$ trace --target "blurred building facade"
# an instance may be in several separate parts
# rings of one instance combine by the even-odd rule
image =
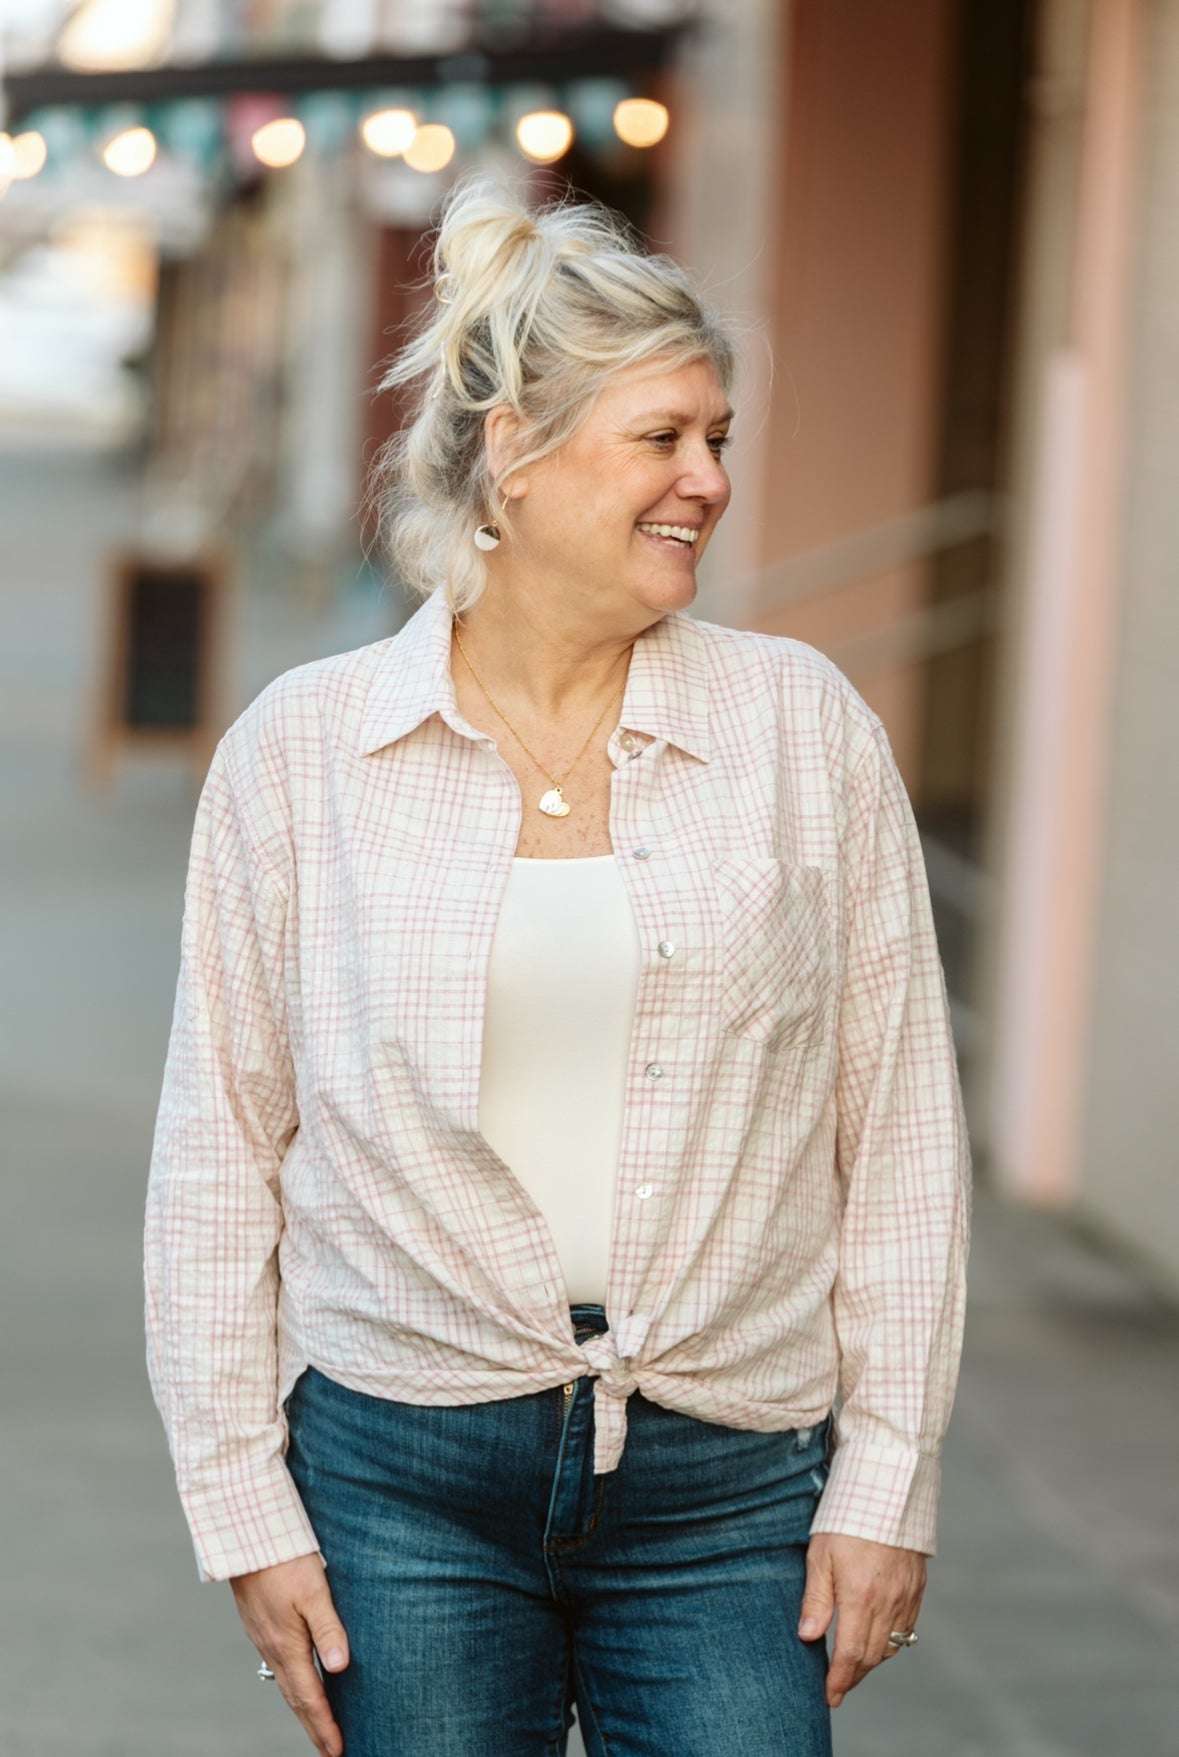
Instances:
[[[761,151],[776,167],[775,196],[744,248],[762,261],[760,308],[778,368],[756,446],[752,578],[738,566],[734,618],[808,639],[837,658],[886,720],[922,824],[981,1165],[1014,1198],[1073,1209],[1179,1289],[1179,1220],[1172,1071],[1179,1051],[1179,1002],[1169,975],[1178,946],[1170,900],[1179,823],[1166,758],[1179,740],[1179,530],[1171,461],[1179,445],[1176,188],[1179,172],[1179,6],[1172,0],[928,0],[799,0],[763,12],[763,56],[780,70]],[[704,232],[684,248],[699,261]]]
[[[412,0],[180,0],[158,8],[159,35],[137,58],[162,85],[117,84],[134,53],[72,50],[75,67],[108,68],[102,89],[46,85],[34,113],[27,74],[64,42],[47,0],[41,45],[25,29],[9,82],[12,133],[47,116],[51,158],[43,180],[14,181],[0,207],[0,240],[27,253],[80,205],[145,214],[157,245],[156,315],[141,436],[152,521],[198,545],[210,532],[265,522],[294,567],[324,580],[356,545],[365,465],[398,416],[371,392],[377,366],[421,297],[421,237],[449,180],[477,164],[604,198],[691,265],[747,332],[731,511],[710,554],[700,613],[805,639],[832,654],[884,718],[921,820],[980,1164],[1013,1197],[1084,1213],[1179,1289],[1179,1194],[1172,1169],[1170,1068],[1179,1047],[1168,858],[1179,835],[1165,758],[1179,733],[1175,496],[1168,466],[1179,445],[1178,363],[1179,0],[616,0]],[[435,172],[369,154],[355,142],[358,113],[381,101],[451,130],[455,156]],[[119,187],[92,151],[104,130],[147,121],[163,143],[151,172]],[[577,124],[571,149],[548,167],[521,159],[510,133],[519,112],[566,107]],[[612,105],[628,92],[664,103],[672,125],[657,146],[627,147],[609,128]],[[319,73],[288,86],[193,80],[211,56],[280,73],[284,57],[317,58]],[[293,112],[308,146],[288,168],[265,171],[250,154],[257,127]],[[629,32],[632,57],[587,72],[561,48]],[[385,56],[388,77],[364,87],[358,65]],[[533,50],[554,54],[546,80],[525,76]],[[54,152],[72,168],[52,182]]]

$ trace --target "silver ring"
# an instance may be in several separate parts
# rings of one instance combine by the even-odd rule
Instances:
[[[898,1631],[893,1630],[888,1637],[888,1645],[895,1651],[916,1645],[919,1639],[915,1630]]]
[[[276,1674],[269,1667],[264,1658],[257,1670],[257,1675],[260,1680],[265,1681],[275,1681]]]

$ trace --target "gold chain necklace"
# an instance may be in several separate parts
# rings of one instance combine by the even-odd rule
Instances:
[[[577,756],[560,779],[555,778],[531,751],[491,693],[464,647],[456,622],[454,626],[455,638],[462,657],[493,709],[532,762],[550,783],[550,789],[544,793],[538,802],[539,810],[551,817],[563,817],[569,814],[571,806],[563,797],[563,785],[584,755],[609,710],[625,690],[626,678],[604,707]]]

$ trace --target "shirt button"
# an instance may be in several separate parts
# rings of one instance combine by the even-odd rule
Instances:
[[[665,959],[670,959],[675,955],[676,948],[673,942],[666,940],[659,942],[657,949],[659,956]]]
[[[645,1071],[646,1078],[653,1081],[662,1079],[664,1071],[661,1065],[657,1063],[651,1063],[646,1066]]]
[[[646,860],[650,858],[652,852],[648,847],[642,846],[632,850],[632,857],[638,860]]]
[[[648,1183],[644,1183],[637,1187],[635,1193],[637,1200],[644,1201],[650,1198],[654,1192],[654,1186]]]
[[[629,732],[625,732],[620,735],[619,742],[621,749],[629,753],[634,753],[638,750],[639,746],[638,740]]]

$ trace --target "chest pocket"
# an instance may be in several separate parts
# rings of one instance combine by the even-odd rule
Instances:
[[[713,868],[721,923],[722,1011],[725,1027],[736,1035],[761,1042],[773,1050],[807,1035],[824,1008],[831,978],[826,899],[826,874],[822,868],[783,863],[773,858],[722,860]]]

